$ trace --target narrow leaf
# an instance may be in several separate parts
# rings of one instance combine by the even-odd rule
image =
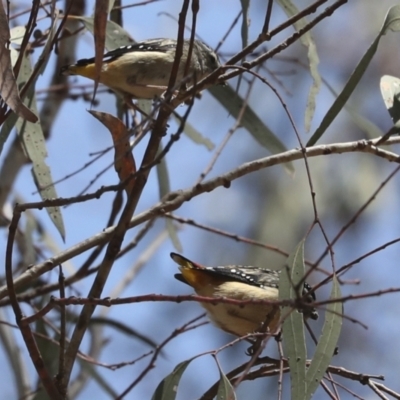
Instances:
[[[249,132],[259,143],[273,154],[275,154],[286,151],[286,149],[282,142],[278,139],[270,129],[266,126],[249,106],[246,106],[240,122],[243,127],[249,131]],[[208,89],[210,92],[228,111],[234,118],[238,118],[244,104],[243,99],[228,85],[224,86],[213,86]],[[294,172],[294,166],[290,163],[286,163],[285,166],[290,172]]]
[[[154,348],[155,348],[159,345],[150,338],[118,320],[110,318],[100,317],[92,317],[90,320],[90,325],[97,324],[103,327],[105,326],[109,327],[114,328],[120,332],[141,341]]]
[[[109,0],[108,5],[108,13],[112,13],[111,12],[114,7],[115,0]],[[110,15],[110,19],[112,19],[111,17]]]
[[[282,328],[284,349],[287,356],[290,369],[291,387],[291,400],[304,400],[306,395],[307,388],[306,383],[306,349],[304,328],[303,315],[292,308],[292,307],[284,306],[281,312],[282,317],[288,315],[284,320]],[[296,299],[297,294],[295,289],[297,284],[301,280],[304,275],[304,240],[299,243],[293,253],[289,256],[288,263],[288,270],[283,270],[280,275],[279,288],[279,300]]]
[[[36,185],[42,200],[53,199],[58,197],[52,179],[50,169],[45,161],[47,154],[45,139],[40,122],[33,123],[19,118],[15,124],[24,151],[28,158],[32,163],[32,174]],[[65,239],[65,230],[60,207],[47,207],[46,209],[52,221],[58,230],[62,238]],[[29,78],[32,72],[29,59],[24,57],[19,74],[19,78],[22,82],[26,82]],[[36,101],[34,94],[34,86],[31,85],[23,102],[37,112]]]
[[[46,66],[50,55],[52,40],[54,37],[56,30],[58,18],[58,12],[52,9],[51,16],[51,26],[48,33],[46,43],[39,57],[34,69],[38,68],[38,73],[42,73]],[[21,88],[26,82],[30,81],[30,77],[33,72],[31,65],[28,53],[23,57],[19,74],[16,80],[18,87]],[[7,119],[3,125],[0,134],[0,153],[1,153],[3,146],[9,135],[17,120],[17,114],[12,114]],[[25,31],[25,27],[16,27],[11,30],[11,42],[18,44],[21,44]],[[12,66],[14,66],[19,56],[19,52],[12,48],[10,48]],[[30,84],[34,85],[36,80],[35,80]]]
[[[101,69],[105,45],[106,30],[109,0],[96,0],[95,4],[94,19],[94,31],[95,53],[95,82],[94,87],[93,98],[94,100],[96,94],[98,85],[100,78]]]
[[[26,28],[23,26],[17,26],[15,27],[10,29],[10,42],[19,45],[21,45],[25,34]]]
[[[313,79],[313,83],[309,91],[305,116],[305,128],[308,133],[310,129],[311,122],[315,112],[316,104],[316,96],[320,89],[322,80],[318,70],[319,59],[315,42],[310,31],[308,31],[299,38],[303,46],[307,48],[307,54],[309,62],[310,74]],[[298,14],[299,12],[298,8],[289,0],[278,0],[278,2],[284,10],[288,17],[291,17]],[[302,18],[293,24],[297,32],[298,31],[305,27],[308,23],[306,18]]]
[[[248,34],[250,22],[249,14],[250,0],[240,0],[241,6],[242,21],[241,28],[242,49],[244,49],[248,44]],[[239,75],[238,78],[235,91],[237,93],[239,92],[243,79],[243,75]],[[247,60],[245,56],[242,60],[242,63]]]
[[[103,396],[107,397],[107,395],[109,399],[114,399],[118,397],[118,393],[116,389],[114,389],[104,376],[94,365],[90,363],[85,360],[78,357],[77,359],[83,371],[87,372],[87,374],[91,377],[90,382],[96,382],[100,389]]]
[[[186,369],[190,363],[194,358],[184,361],[176,366],[173,372],[162,380],[158,386],[152,397],[152,400],[173,400],[176,398],[178,386],[181,378]]]
[[[249,26],[250,22],[248,13],[249,13],[250,0],[240,0],[242,12],[242,21],[241,30],[242,48],[245,48],[248,44],[248,34]]]
[[[384,132],[375,124],[371,121],[363,116],[353,107],[347,104],[345,107],[346,111],[348,112],[354,123],[359,129],[365,133],[367,137],[371,139],[383,136]]]
[[[384,21],[383,26],[381,30],[382,34],[385,34],[390,30],[394,32],[400,31],[400,5],[395,5],[397,6],[394,6],[389,9]]]
[[[378,36],[364,55],[359,63],[351,75],[344,88],[332,105],[324,117],[321,123],[308,142],[306,146],[313,146],[322,136],[342,109],[357,86],[377,49],[380,38],[380,34]]]
[[[234,389],[231,383],[224,373],[223,372],[218,363],[217,363],[219,370],[220,374],[220,378],[216,399],[219,400],[236,400],[236,394]]]
[[[360,81],[375,54],[382,36],[388,32],[388,30],[395,31],[400,31],[400,6],[398,5],[390,8],[386,16],[382,27],[371,45],[363,56],[348,80],[344,88],[332,105],[323,119],[320,125],[314,133],[307,144],[307,146],[312,146],[318,141],[342,109]]]
[[[44,321],[43,319],[38,319],[35,324],[34,327],[35,332],[38,334],[35,341],[40,353],[47,370],[53,375],[57,373],[58,361],[58,357],[54,356],[59,353],[59,346],[57,346],[58,335],[52,332]],[[47,296],[44,296],[42,300],[34,305],[34,306],[39,308],[39,304],[42,308],[45,301]],[[37,398],[44,398],[40,394]]]
[[[113,50],[119,47],[124,46],[131,44],[135,42],[131,37],[129,33],[116,23],[112,21],[108,20],[107,22],[106,29],[105,46],[108,51]],[[94,19],[90,17],[74,17],[81,21],[85,26],[87,30],[94,34]]]
[[[353,121],[360,130],[366,133],[367,137],[373,139],[371,138],[381,137],[384,133],[378,126],[368,119],[363,116],[358,112],[356,108],[348,104],[343,107],[349,114]],[[334,97],[337,97],[338,95],[331,85],[325,80],[325,84],[327,89],[331,92]]]
[[[394,124],[396,124],[400,119],[400,79],[398,78],[386,75],[381,78],[380,85],[381,93],[386,107],[391,117]]]
[[[172,190],[170,188],[170,183],[168,171],[165,156],[157,165],[156,167],[158,179],[160,198],[161,199]],[[166,228],[170,237],[172,243],[177,252],[182,252],[183,249],[178,236],[176,227],[173,222],[173,221],[166,217]],[[162,153],[162,148],[160,143],[158,154]]]
[[[0,91],[2,99],[14,112],[19,117],[33,123],[38,121],[38,117],[23,103],[19,95],[19,92],[16,80],[13,71],[9,46],[10,34],[7,17],[4,10],[3,3],[2,1],[0,4],[0,81]]]
[[[340,335],[342,323],[343,305],[340,301],[328,304],[325,316],[325,320],[320,338],[312,361],[306,374],[307,390],[307,400],[311,398],[323,377],[330,363],[336,347]],[[330,299],[341,299],[341,294],[340,287],[335,275],[334,277]]]
[[[51,17],[51,25],[47,37],[46,43],[43,49],[38,58],[38,60],[35,65],[34,70],[38,69],[38,74],[43,74],[45,70],[51,54],[52,48],[54,44],[53,40],[57,32],[58,23],[59,19],[59,12],[55,6],[55,2],[52,2],[51,7],[50,13]]]
[[[138,99],[137,101],[137,105],[139,109],[140,110],[145,114],[141,116],[144,118],[148,118],[144,116],[147,115],[151,115],[152,107],[152,102],[151,100],[143,99]]]
[[[111,134],[115,150],[114,163],[114,168],[118,175],[121,182],[126,182],[125,190],[128,196],[130,194],[135,183],[135,178],[131,178],[136,171],[136,166],[130,145],[129,137],[130,138],[128,130],[121,120],[108,113],[90,110],[89,112],[102,123],[105,125]]]
[[[198,144],[203,145],[210,151],[214,149],[215,147],[214,143],[212,141],[205,137],[198,131],[187,121],[185,121],[183,131],[184,134],[195,143]],[[172,114],[172,117],[177,123],[179,125],[182,123],[179,119],[175,114]]]

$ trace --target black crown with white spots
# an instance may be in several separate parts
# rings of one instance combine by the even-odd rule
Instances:
[[[167,52],[172,49],[176,49],[177,41],[174,39],[157,38],[131,44],[126,46],[122,46],[116,49],[110,51],[104,54],[103,59],[104,62],[111,62],[125,54],[132,52]],[[204,43],[198,40],[194,40],[194,46],[196,46],[200,49],[209,54],[214,55],[214,53],[212,49]],[[76,65],[81,66],[88,65],[94,63],[95,59],[93,56],[93,58],[81,59],[76,62]],[[188,39],[184,40],[184,45],[188,45],[190,42]]]

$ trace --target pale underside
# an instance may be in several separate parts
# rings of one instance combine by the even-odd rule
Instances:
[[[224,303],[217,304],[205,303],[201,303],[203,307],[207,310],[210,318],[213,323],[220,328],[228,332],[237,336],[243,336],[250,333],[260,331],[266,320],[269,327],[268,332],[273,333],[277,330],[280,316],[279,307],[266,304],[249,304],[241,306]],[[249,300],[253,299],[264,300],[274,300],[278,299],[278,289],[276,288],[251,286],[245,283],[233,281],[228,281],[214,287],[207,285],[196,291],[198,295],[210,297],[222,297],[239,300]]]
[[[122,56],[118,60],[118,64],[112,63],[103,63],[100,81],[114,90],[123,93],[127,93],[135,98],[150,99],[161,96],[168,86],[171,73],[172,66],[171,62],[165,60],[165,55],[162,53],[152,52],[151,57],[144,62],[142,54],[139,62],[134,60],[133,61],[134,53],[128,53]],[[181,61],[179,68],[176,83],[177,89],[183,81],[185,66]],[[207,73],[201,73],[196,75],[196,81],[201,80]],[[184,80],[188,86],[193,85],[193,75],[191,79]],[[114,69],[118,67],[118,74]]]

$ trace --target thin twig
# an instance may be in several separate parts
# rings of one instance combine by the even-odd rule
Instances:
[[[129,228],[133,228],[151,219],[156,215],[161,215],[178,209],[183,203],[192,199],[203,193],[207,193],[219,187],[229,187],[232,181],[256,171],[276,165],[301,159],[303,158],[303,151],[299,149],[294,149],[285,152],[256,160],[246,163],[224,174],[217,176],[189,189],[172,192],[163,200],[151,208],[134,216],[129,223]],[[79,243],[49,259],[33,266],[13,281],[16,289],[36,279],[43,274],[51,270],[57,265],[66,261],[96,246],[109,241],[116,227],[111,227]],[[372,140],[364,140],[311,147],[306,149],[307,158],[313,157],[354,152],[369,153],[382,157],[387,160],[400,163],[400,157],[396,154],[376,148],[375,144],[380,138]],[[107,191],[119,189],[119,184],[114,186],[102,188],[93,194],[78,197],[63,199],[54,199],[17,205],[16,209],[23,211],[27,209],[61,206],[96,198]],[[8,295],[7,287],[0,287],[0,299]],[[388,144],[400,143],[400,137],[393,137],[388,140]]]

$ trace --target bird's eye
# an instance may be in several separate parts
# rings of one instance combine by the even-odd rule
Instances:
[[[208,56],[209,65],[213,67],[214,69],[218,68],[219,64],[218,58],[217,57],[215,53],[209,53]]]

